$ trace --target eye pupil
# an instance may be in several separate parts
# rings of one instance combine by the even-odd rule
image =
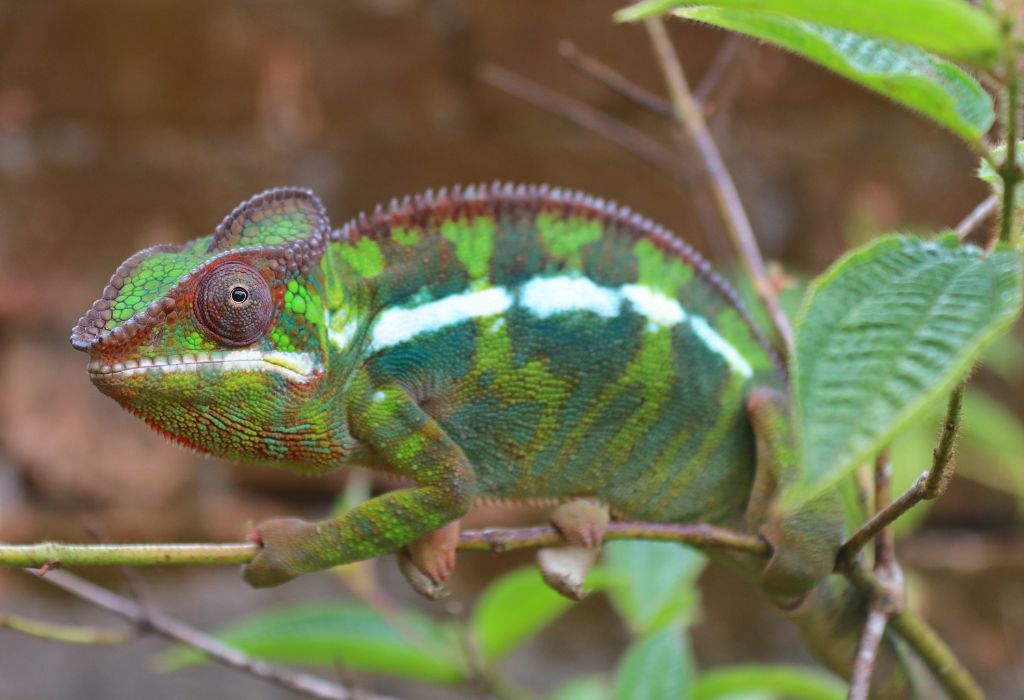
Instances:
[[[245,302],[248,298],[249,294],[248,294],[247,290],[241,287],[234,287],[231,291],[231,297],[233,301],[240,304]]]

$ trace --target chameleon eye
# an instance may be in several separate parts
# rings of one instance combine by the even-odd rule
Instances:
[[[266,281],[255,269],[244,263],[232,261],[211,268],[199,282],[195,302],[195,316],[200,325],[219,340],[230,345],[247,345],[261,338],[266,331],[273,312],[273,306],[270,289]]]

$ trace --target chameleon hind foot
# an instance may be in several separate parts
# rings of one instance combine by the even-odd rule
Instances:
[[[592,499],[577,499],[559,505],[551,515],[551,522],[573,546],[545,548],[538,551],[537,562],[544,581],[557,592],[573,600],[580,600],[588,594],[583,587],[586,576],[598,557],[610,516],[608,506]]]
[[[456,520],[413,541],[398,556],[399,569],[410,585],[416,592],[431,600],[437,600],[447,596],[449,591],[445,583],[454,569],[456,561],[456,551],[460,529],[460,521]]]
[[[550,518],[551,522],[566,538],[574,546],[586,548],[599,547],[602,543],[610,518],[608,506],[594,499],[577,499],[560,504],[552,513]]]

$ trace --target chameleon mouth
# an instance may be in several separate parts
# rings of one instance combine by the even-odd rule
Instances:
[[[88,363],[88,372],[92,380],[118,379],[148,373],[197,372],[207,368],[219,371],[252,371],[274,373],[292,381],[303,382],[311,380],[319,370],[318,364],[311,353],[249,350],[237,350],[209,353],[198,353],[164,357],[131,359],[109,363],[95,357]]]

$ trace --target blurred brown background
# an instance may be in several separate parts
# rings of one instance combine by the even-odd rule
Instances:
[[[237,540],[249,521],[280,513],[323,514],[341,481],[294,481],[269,472],[204,460],[165,443],[89,386],[82,357],[67,342],[69,330],[122,260],[143,246],[205,235],[238,201],[269,186],[292,184],[312,187],[338,223],[390,197],[460,182],[503,180],[551,182],[618,200],[670,226],[726,269],[732,268],[716,222],[701,223],[693,191],[604,139],[478,81],[480,64],[495,63],[600,109],[673,147],[664,123],[571,69],[555,48],[565,38],[658,93],[661,79],[642,28],[612,24],[615,1],[514,2],[442,0],[353,0],[348,2],[13,0],[0,2],[0,540],[26,543],[45,539],[131,541]],[[709,101],[713,129],[768,257],[799,273],[818,273],[846,248],[884,230],[929,230],[956,224],[986,193],[971,176],[974,158],[955,139],[923,120],[781,52],[745,41]],[[1024,573],[1018,503],[1011,494],[961,479],[904,549],[916,569],[914,598],[996,698],[1024,697]],[[209,668],[156,677],[144,668],[159,641],[149,640],[117,648],[63,648],[0,629],[0,698],[283,698],[287,694],[225,669]],[[695,648],[702,664],[806,658],[793,632],[760,602],[750,587],[713,568]],[[274,591],[245,589],[234,570],[142,571],[147,591],[166,610],[206,628],[280,601],[340,595],[335,580],[318,575]],[[605,605],[588,600],[512,660],[511,675],[537,691],[578,672],[606,669],[621,650],[624,634]],[[0,609],[71,623],[108,619],[17,572],[0,572]],[[699,82],[725,35],[674,21],[670,27],[692,82]],[[467,602],[494,573],[526,558],[464,556],[456,596]],[[446,691],[367,679],[366,685],[411,697],[454,697]],[[979,383],[1019,411],[1019,386],[982,373]],[[406,600],[410,596],[383,561],[388,590]],[[94,575],[121,588],[120,575],[106,571]]]

